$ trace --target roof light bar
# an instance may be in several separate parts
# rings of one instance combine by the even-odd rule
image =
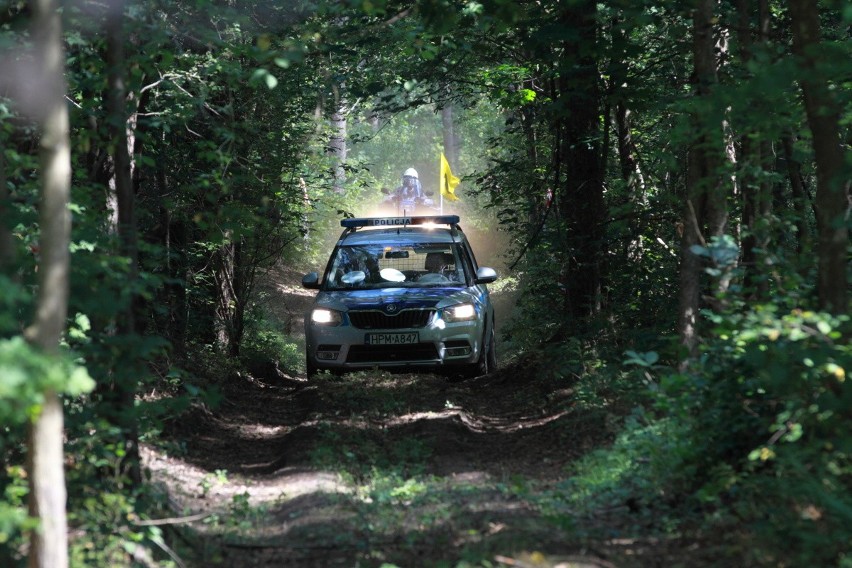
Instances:
[[[439,216],[419,216],[397,217],[367,218],[350,218],[341,220],[341,226],[347,228],[374,227],[382,226],[391,227],[410,225],[422,225],[426,224],[447,225],[455,225],[459,223],[460,219],[458,215],[441,215]]]

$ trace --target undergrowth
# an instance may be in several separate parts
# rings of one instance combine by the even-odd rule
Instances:
[[[852,566],[848,544],[852,539],[852,445],[848,433],[852,395],[847,376],[852,363],[850,319],[774,305],[766,305],[727,314],[705,313],[714,327],[699,356],[684,372],[659,363],[656,352],[630,353],[625,361],[648,377],[649,399],[633,411],[611,447],[595,451],[579,462],[563,489],[574,504],[587,510],[624,505],[630,513],[653,512],[652,530],[670,536],[689,532],[697,542],[723,533],[732,561],[758,566]]]

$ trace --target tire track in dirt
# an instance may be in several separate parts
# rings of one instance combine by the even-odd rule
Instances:
[[[387,557],[425,557],[436,559],[471,546],[494,546],[532,533],[555,549],[566,546],[540,520],[535,506],[497,487],[520,477],[545,488],[564,479],[570,462],[607,439],[604,417],[576,410],[570,385],[510,368],[465,382],[451,382],[439,375],[361,373],[340,377],[324,376],[310,382],[276,375],[260,377],[237,375],[222,388],[222,403],[216,408],[197,405],[169,425],[164,435],[186,449],[184,455],[171,457],[147,447],[145,461],[170,495],[176,509],[185,514],[207,511],[221,517],[233,516],[233,504],[243,497],[251,507],[263,511],[263,520],[253,524],[251,534],[235,537],[232,530],[213,530],[196,522],[190,532],[197,553],[213,548],[228,559],[228,566],[276,566],[289,553],[288,566],[350,566],[369,551],[382,550]],[[438,502],[416,507],[401,502],[396,526],[375,526],[377,520],[364,516],[373,505],[352,500],[372,471],[369,466],[429,480],[441,487],[453,505]],[[417,519],[432,514],[448,517],[419,527]],[[227,472],[227,481],[210,481],[216,471]]]

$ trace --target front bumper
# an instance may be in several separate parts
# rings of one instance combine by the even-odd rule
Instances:
[[[378,367],[434,367],[470,365],[479,361],[482,348],[483,325],[481,320],[448,323],[438,318],[434,318],[425,327],[406,329],[366,329],[356,328],[347,322],[342,325],[331,327],[306,322],[306,355],[308,362],[316,368],[342,371]],[[407,333],[418,332],[418,343],[387,345],[371,345],[367,343],[367,335],[377,333]]]

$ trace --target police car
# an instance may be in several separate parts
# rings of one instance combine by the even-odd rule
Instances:
[[[316,271],[305,275],[301,282],[305,288],[318,290],[317,296],[305,319],[306,365],[309,377],[321,370],[340,372],[369,368],[423,367],[469,376],[485,375],[496,366],[495,317],[487,285],[498,278],[495,269],[479,266],[456,215],[343,219],[340,224],[344,229],[331,255],[322,278]]]

